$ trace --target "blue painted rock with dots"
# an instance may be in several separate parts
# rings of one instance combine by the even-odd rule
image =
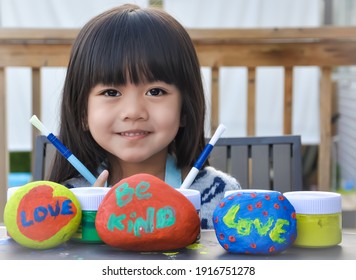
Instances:
[[[292,244],[296,238],[296,215],[294,207],[282,193],[276,191],[250,190],[238,190],[225,195],[215,209],[213,215],[213,222],[217,239],[222,247],[226,250],[233,253],[250,254],[273,254],[281,252],[288,248]]]

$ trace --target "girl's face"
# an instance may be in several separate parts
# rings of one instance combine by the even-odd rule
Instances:
[[[144,83],[137,85],[129,83],[122,86],[109,86],[100,84],[94,87],[89,94],[88,105],[88,124],[90,132],[97,143],[108,152],[115,156],[121,161],[132,163],[152,162],[152,160],[165,158],[168,150],[168,146],[174,139],[179,129],[181,116],[180,115],[182,103],[181,93],[175,86],[158,81],[151,83]]]

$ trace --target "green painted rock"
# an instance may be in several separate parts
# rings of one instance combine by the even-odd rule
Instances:
[[[172,250],[185,247],[195,242],[200,232],[200,219],[194,206],[185,196],[158,178],[147,174],[138,174],[122,180],[113,187],[104,198],[99,207],[96,218],[96,228],[101,239],[108,245],[131,251],[153,251]]]
[[[37,249],[46,249],[55,247],[64,242],[70,239],[73,233],[75,233],[80,223],[82,215],[79,202],[71,191],[64,186],[50,181],[35,181],[25,185],[14,192],[7,202],[4,212],[4,222],[10,236],[18,243],[26,247]]]

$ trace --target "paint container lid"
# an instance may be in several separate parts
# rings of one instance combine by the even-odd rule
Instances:
[[[16,187],[9,187],[7,191],[7,202],[13,194],[20,188],[23,186],[18,186]]]
[[[100,204],[105,196],[110,190],[110,188],[100,187],[80,187],[76,188],[70,189],[75,195],[80,203],[82,211],[97,211]]]
[[[232,194],[245,193],[275,193],[275,192],[280,193],[277,191],[272,190],[256,189],[242,189],[238,190],[233,190],[225,191],[224,196],[225,197],[226,197]]]
[[[342,202],[341,195],[337,193],[332,192],[314,191],[295,191],[291,192],[287,192],[283,194],[290,202],[294,207],[297,214],[332,214],[341,212],[341,206]]]
[[[198,190],[188,189],[175,189],[178,191],[186,197],[194,206],[196,210],[200,210],[201,206],[201,196],[199,191]]]

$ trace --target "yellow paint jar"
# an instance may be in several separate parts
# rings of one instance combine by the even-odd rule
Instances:
[[[284,196],[288,199],[295,209],[297,222],[297,237],[293,245],[295,246],[312,248],[329,247],[339,244],[342,239],[342,224],[341,195],[333,192],[311,191],[296,191],[284,193]]]

